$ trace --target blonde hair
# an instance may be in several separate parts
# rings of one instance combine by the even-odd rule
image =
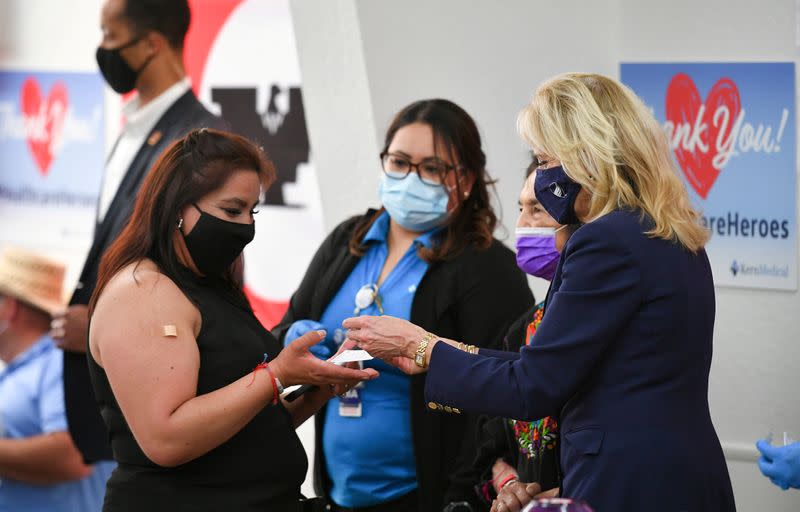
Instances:
[[[561,162],[568,176],[581,185],[591,195],[589,217],[593,220],[618,209],[638,209],[650,216],[656,225],[647,234],[652,237],[675,241],[693,253],[702,249],[711,235],[701,223],[701,215],[691,204],[686,190],[677,173],[665,135],[650,111],[632,91],[617,81],[598,74],[567,73],[547,81],[537,89],[530,104],[521,111],[518,118],[518,130],[525,141],[536,149]]]

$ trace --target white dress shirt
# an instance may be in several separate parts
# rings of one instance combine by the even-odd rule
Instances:
[[[133,160],[153,128],[168,109],[191,88],[189,78],[185,78],[170,87],[158,96],[140,108],[138,96],[123,107],[123,114],[126,121],[121,133],[107,161],[98,208],[98,222],[102,222],[119,187]]]

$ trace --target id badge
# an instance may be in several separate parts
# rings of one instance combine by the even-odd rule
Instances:
[[[362,416],[362,401],[360,395],[362,390],[354,388],[347,391],[344,396],[339,398],[339,413],[341,417],[352,417],[357,418]]]

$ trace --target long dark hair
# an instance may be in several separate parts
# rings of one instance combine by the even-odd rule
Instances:
[[[252,170],[257,173],[265,189],[271,184],[275,176],[275,169],[262,150],[244,137],[222,131],[204,128],[191,132],[183,138],[172,143],[161,155],[148,175],[138,193],[133,213],[127,225],[102,258],[96,287],[89,305],[90,316],[99,296],[112,277],[128,265],[150,258],[157,264],[161,272],[181,286],[187,279],[185,268],[179,261],[173,241],[173,236],[177,228],[177,221],[183,208],[223,185],[233,172],[239,170]],[[225,277],[233,286],[241,290],[241,285],[232,275],[234,264]]]
[[[396,114],[387,131],[382,154],[386,152],[398,130],[413,123],[424,123],[431,127],[434,134],[434,148],[442,146],[453,161],[458,163],[461,173],[475,177],[467,198],[461,201],[465,191],[461,189],[460,180],[456,181],[458,204],[431,248],[420,247],[417,254],[428,263],[451,260],[470,246],[485,249],[491,245],[497,217],[490,203],[489,189],[494,183],[486,169],[486,157],[482,149],[480,134],[475,122],[467,112],[455,103],[444,99],[428,99],[412,103]],[[349,249],[354,255],[362,256],[367,249],[361,242],[374,221],[383,213],[383,209],[366,222],[356,228],[349,242]]]

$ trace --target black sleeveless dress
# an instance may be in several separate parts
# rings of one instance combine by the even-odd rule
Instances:
[[[118,466],[108,481],[103,511],[110,512],[237,511],[299,511],[300,488],[307,470],[306,454],[295,432],[290,415],[281,404],[267,405],[240,431],[225,443],[193,461],[173,468],[160,467],[147,458],[135,440],[114,396],[104,371],[89,354],[89,368],[98,404],[109,433],[113,453]],[[270,361],[278,354],[282,346],[256,319],[243,295],[220,278],[181,277],[183,292],[198,308],[202,316],[202,326],[197,339],[200,361],[197,395],[205,394],[221,388],[250,373],[267,352]]]

